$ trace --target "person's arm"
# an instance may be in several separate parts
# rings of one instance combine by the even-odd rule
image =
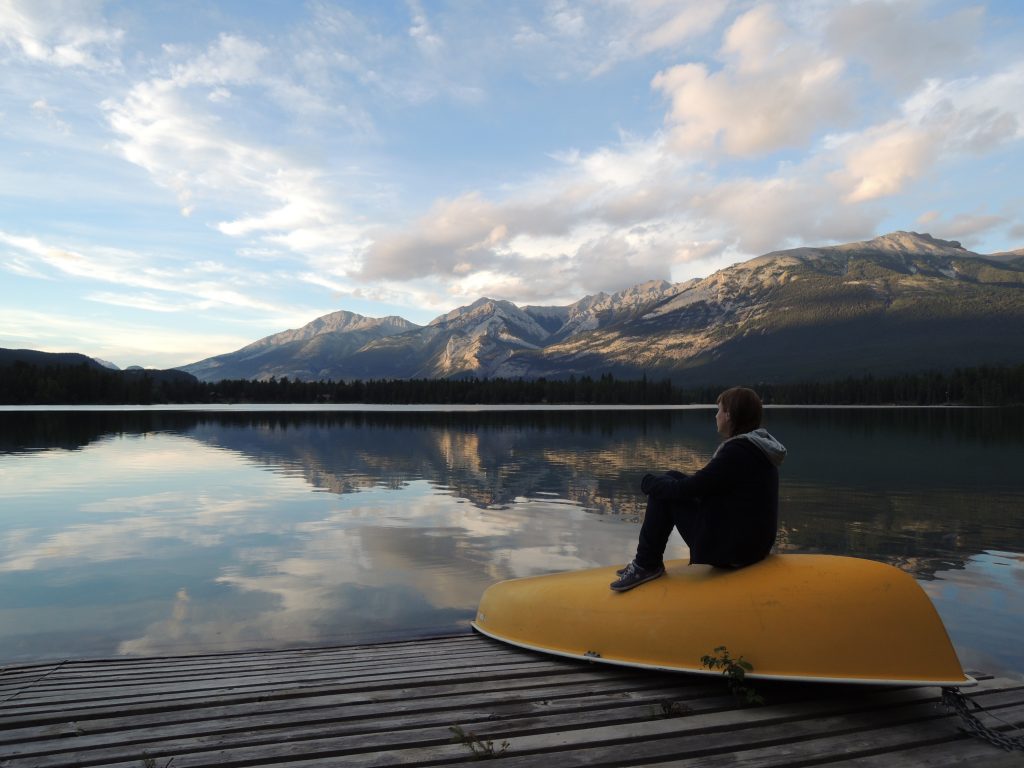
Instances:
[[[660,475],[646,474],[641,481],[641,491],[655,498],[669,500],[684,500],[719,495],[734,483],[738,468],[738,461],[742,456],[743,448],[733,442],[725,445],[705,467],[690,476],[675,472]]]

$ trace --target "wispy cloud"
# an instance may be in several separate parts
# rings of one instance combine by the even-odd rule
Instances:
[[[228,5],[203,4],[186,27],[171,13],[134,14],[95,2],[0,2],[0,128],[10,150],[0,215],[0,266],[13,286],[2,299],[27,310],[18,295],[61,294],[83,311],[164,321],[195,317],[266,336],[283,317],[299,325],[326,307],[423,319],[486,294],[523,303],[563,303],[635,280],[702,276],[735,260],[802,243],[859,239],[928,219],[936,232],[1014,248],[1024,212],[1014,185],[1024,133],[1024,59],[1014,42],[1023,17],[1014,8],[921,0],[819,3],[682,0],[564,0],[488,7],[421,2],[351,5],[320,0],[277,8],[272,17],[256,6],[236,25]]]
[[[233,283],[254,284],[244,273],[239,271],[218,281],[209,279],[209,271],[203,263],[195,267],[167,262],[158,263],[151,258],[121,249],[94,247],[85,252],[45,243],[34,237],[19,236],[0,231],[0,245],[6,246],[9,253],[14,253],[14,264],[31,264],[37,273],[75,277],[87,282],[100,282],[125,288],[149,291],[150,295],[177,296],[176,304],[161,302],[163,312],[189,308],[233,307],[277,313],[280,306],[243,292]],[[123,296],[122,306],[133,306],[130,296]],[[106,293],[109,304],[112,294]],[[188,301],[180,302],[183,295]]]
[[[101,4],[97,2],[77,2],[73,0],[32,0],[26,3],[15,0],[0,0],[0,51],[6,47],[8,55],[63,68],[79,67],[94,70],[120,70],[119,50],[124,36],[123,30],[107,23],[100,12]]]

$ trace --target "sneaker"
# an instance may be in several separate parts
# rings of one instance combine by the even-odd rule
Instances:
[[[628,565],[622,567],[622,568],[617,569],[616,574],[617,576],[621,577],[628,569],[630,564],[626,564]]]
[[[650,569],[646,569],[638,565],[635,560],[619,572],[620,578],[611,584],[610,587],[613,591],[623,592],[664,575],[665,569],[663,565]]]

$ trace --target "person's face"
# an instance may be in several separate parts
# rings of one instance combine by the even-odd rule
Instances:
[[[731,437],[731,418],[727,411],[724,410],[721,404],[719,404],[715,419],[717,431],[720,436],[726,438]]]

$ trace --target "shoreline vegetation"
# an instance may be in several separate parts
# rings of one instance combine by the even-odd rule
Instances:
[[[710,386],[677,385],[669,379],[617,379],[610,375],[528,380],[470,378],[348,381],[305,381],[288,379],[200,381],[185,372],[140,370],[115,371],[88,365],[38,365],[20,361],[0,367],[0,405],[109,405],[337,403],[368,404],[522,404],[663,405],[710,403],[731,382]],[[803,381],[787,383],[741,382],[758,390],[767,405],[948,405],[999,406],[1024,404],[1024,364],[1013,366],[992,366],[912,373],[883,377],[870,374],[827,381]]]

